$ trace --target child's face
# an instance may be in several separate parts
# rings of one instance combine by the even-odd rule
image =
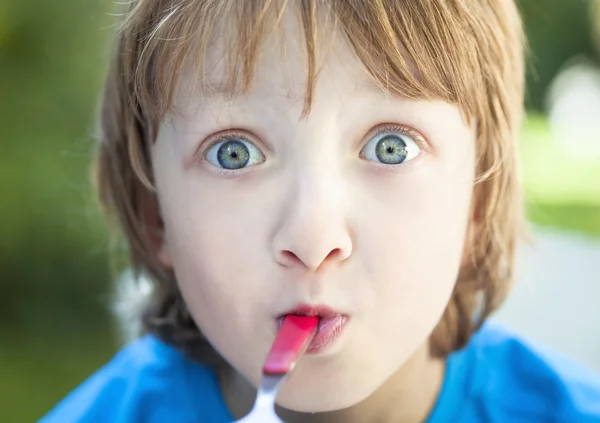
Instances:
[[[166,238],[159,257],[165,265],[173,265],[182,294],[195,321],[220,355],[256,385],[260,378],[261,367],[276,332],[278,316],[299,304],[325,305],[349,317],[340,335],[319,353],[305,356],[279,396],[281,405],[297,410],[316,411],[347,407],[365,398],[396,372],[426,341],[448,303],[461,263],[473,188],[475,137],[473,128],[465,123],[458,108],[441,102],[411,101],[386,94],[375,86],[348,46],[339,39],[330,52],[320,51],[322,63],[311,112],[301,118],[306,79],[305,54],[296,37],[287,36],[283,61],[275,38],[265,45],[250,95],[229,100],[217,94],[208,98],[196,93],[180,94],[176,102],[185,115],[170,116],[162,125],[152,153],[155,175]],[[208,78],[217,85],[224,68],[216,65]],[[216,45],[212,57],[222,57]],[[182,86],[193,82],[184,78]]]

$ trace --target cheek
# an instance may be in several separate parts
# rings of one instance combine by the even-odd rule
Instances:
[[[363,239],[359,240],[360,245],[365,251],[373,298],[377,298],[378,318],[371,326],[374,335],[390,336],[390,331],[403,334],[407,339],[423,337],[435,326],[448,302],[459,271],[468,223],[473,185],[472,175],[466,171],[468,161],[462,170],[457,168],[449,169],[439,166],[425,166],[417,172],[398,179],[392,184],[379,184],[380,190],[373,186],[369,189],[371,198],[363,203],[360,217],[368,231],[361,231]]]
[[[197,292],[193,297],[199,301],[206,299],[206,307],[213,308],[219,303],[228,301],[233,306],[230,315],[243,314],[246,302],[261,302],[260,290],[266,288],[266,282],[255,277],[257,268],[264,264],[266,245],[262,245],[262,223],[252,215],[260,213],[260,208],[253,208],[252,213],[246,208],[239,205],[245,203],[237,195],[235,204],[231,204],[230,197],[212,193],[206,190],[190,188],[189,192],[197,193],[198,197],[192,198],[188,195],[181,196],[178,200],[170,199],[164,218],[169,247],[173,255],[174,266],[181,284]],[[264,218],[268,216],[265,209]],[[242,298],[248,301],[237,301]]]
[[[195,321],[220,354],[239,368],[255,368],[247,363],[260,362],[264,357],[263,345],[268,347],[272,330],[268,326],[261,332],[255,328],[264,327],[265,315],[269,310],[268,296],[263,293],[269,290],[268,281],[261,277],[260,269],[265,267],[268,256],[265,252],[263,222],[269,219],[268,204],[254,201],[255,206],[251,209],[240,205],[249,203],[252,190],[235,193],[222,189],[222,185],[212,184],[205,178],[195,178],[193,174],[181,172],[163,156],[155,166],[156,180],[168,247],[180,290]],[[241,356],[231,353],[239,350],[239,345],[259,345]]]
[[[261,213],[259,201],[252,209],[240,205],[248,204],[248,198],[253,194],[251,189],[234,192],[221,184],[216,184],[208,178],[197,176],[193,169],[186,171],[176,164],[181,161],[178,157],[178,153],[166,143],[156,145],[154,166],[157,189],[161,206],[161,213],[165,226],[166,240],[179,281],[187,289],[195,290],[199,299],[208,298],[218,300],[229,298],[233,295],[246,296],[256,288],[260,288],[255,281],[245,279],[243,284],[238,280],[239,276],[248,273],[249,267],[260,264],[254,256],[259,240],[256,232],[261,223],[256,219]],[[207,299],[207,308],[215,308]]]
[[[269,312],[273,304],[269,304],[270,296],[263,293],[272,291],[260,270],[263,257],[258,253],[257,238],[253,232],[228,228],[242,223],[225,214],[216,212],[223,209],[212,206],[211,211],[193,202],[187,208],[188,212],[179,214],[176,220],[169,221],[168,235],[178,285],[193,318],[205,336],[222,357],[238,369],[256,372],[245,376],[251,380],[258,381],[260,367],[256,365],[264,359],[275,327],[270,326],[264,322],[274,322]],[[253,345],[240,353],[240,347]]]

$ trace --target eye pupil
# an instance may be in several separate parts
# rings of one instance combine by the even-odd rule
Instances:
[[[250,158],[250,152],[243,142],[236,140],[232,140],[222,144],[218,150],[217,155],[218,162],[223,168],[230,169],[239,169],[245,167]]]
[[[408,155],[407,146],[402,138],[394,134],[390,134],[381,138],[376,147],[376,154],[379,161],[386,164],[399,164],[405,161],[405,160]]]

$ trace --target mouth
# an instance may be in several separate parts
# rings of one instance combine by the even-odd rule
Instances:
[[[277,319],[277,328],[280,328],[286,315],[311,316],[315,316],[319,318],[319,322],[316,334],[306,350],[306,354],[315,354],[323,352],[342,334],[348,320],[349,316],[326,306],[312,306],[303,304],[293,308],[282,314]]]

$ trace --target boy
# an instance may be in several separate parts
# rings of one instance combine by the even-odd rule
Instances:
[[[102,112],[97,178],[102,201],[126,234],[135,268],[153,277],[155,292],[143,315],[147,336],[129,345],[45,418],[44,422],[227,422],[244,416],[251,407],[264,358],[274,338],[279,319],[287,313],[315,314],[336,328],[310,349],[278,395],[278,413],[286,422],[600,422],[600,383],[575,366],[554,359],[501,329],[483,322],[505,297],[510,281],[515,241],[522,219],[515,143],[523,111],[523,34],[513,1],[410,0],[200,1],[134,0],[119,35],[117,53],[109,71]]]

